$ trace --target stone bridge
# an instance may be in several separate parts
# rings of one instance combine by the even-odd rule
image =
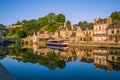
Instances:
[[[4,34],[7,34],[8,30],[9,29],[4,28],[0,28],[0,37],[2,37],[4,32]]]
[[[0,44],[2,45],[6,42],[11,43],[9,42],[16,41],[18,42],[18,47],[20,47],[21,39],[19,38],[0,38]]]

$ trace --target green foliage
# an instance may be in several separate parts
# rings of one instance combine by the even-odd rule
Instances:
[[[2,24],[0,24],[0,28],[4,28],[5,26]]]
[[[116,12],[113,12],[111,15],[112,20],[114,21],[115,19],[120,20],[120,11]]]
[[[90,23],[86,21],[81,22],[83,21],[81,21],[77,24],[80,26],[84,26],[85,27],[93,25],[93,23]]]
[[[23,24],[19,21],[16,21],[18,22],[14,25],[20,25]]]
[[[24,45],[28,45],[28,41],[24,41]]]
[[[63,14],[59,14],[57,15],[54,13],[49,13],[49,14],[43,17],[39,18],[36,20],[35,19],[29,20],[24,20],[20,22],[19,20],[16,24],[13,25],[22,25],[22,27],[17,28],[13,28],[9,29],[9,33],[6,35],[10,37],[12,36],[13,37],[22,37],[23,38],[28,36],[32,36],[35,31],[43,30],[47,30],[49,32],[54,32],[59,28],[57,27],[63,26],[63,25],[65,21],[65,16]]]
[[[46,17],[48,21],[48,23],[52,23],[56,21],[55,18],[56,20],[56,14],[54,13],[49,13]]]
[[[27,32],[23,31],[18,31],[17,34],[20,38],[25,38],[27,36]]]
[[[21,61],[22,60],[24,62],[39,63],[41,65],[43,65],[47,67],[52,70],[57,69],[55,68],[60,68],[61,69],[65,67],[66,66],[66,62],[62,59],[58,56],[60,55],[55,55],[57,54],[50,52],[46,54],[48,55],[44,56],[40,56],[39,54],[39,56],[34,54],[32,49],[15,49],[13,50],[9,50],[9,55],[12,56],[22,57]]]
[[[66,25],[69,26],[71,25],[71,22],[68,20],[67,19]]]
[[[57,22],[64,23],[65,21],[65,16],[63,14],[60,14],[56,15],[56,20]]]

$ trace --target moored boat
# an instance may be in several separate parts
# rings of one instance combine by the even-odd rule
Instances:
[[[55,49],[59,49],[64,50],[68,49],[68,42],[65,42],[68,40],[49,40],[47,43],[47,47]]]

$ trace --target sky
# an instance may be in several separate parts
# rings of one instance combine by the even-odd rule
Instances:
[[[70,20],[72,24],[76,24],[80,21],[86,21],[91,22],[95,19],[93,18],[104,18],[111,15],[111,13],[116,11],[120,11],[120,0],[0,0],[0,24],[9,25],[16,23],[18,21],[34,19],[37,19],[46,15],[52,12],[56,13],[54,14],[59,14],[61,13],[65,15],[66,16],[66,20]]]

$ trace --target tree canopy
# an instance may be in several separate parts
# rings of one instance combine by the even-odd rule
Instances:
[[[2,24],[0,24],[0,28],[4,28],[5,26]]]
[[[86,21],[81,22],[83,21],[81,21],[77,24],[80,26],[89,27],[87,26],[92,26],[93,24],[94,23],[90,23]]]
[[[36,19],[26,20],[20,21],[22,22],[18,21],[16,21],[18,22],[14,24],[14,26],[17,25],[23,25],[20,27],[15,28],[11,28],[10,27],[9,32],[7,35],[7,36],[14,37],[23,37],[32,36],[35,31],[44,30],[48,31],[49,33],[54,32],[59,28],[57,27],[60,27],[64,25],[65,19],[65,15],[63,14],[57,14],[57,15],[54,13],[49,13],[49,14],[43,17]]]
[[[116,12],[113,12],[111,15],[112,20],[114,21],[115,19],[120,20],[120,11]]]
[[[68,20],[67,19],[66,25],[69,26],[71,25],[71,22]]]

